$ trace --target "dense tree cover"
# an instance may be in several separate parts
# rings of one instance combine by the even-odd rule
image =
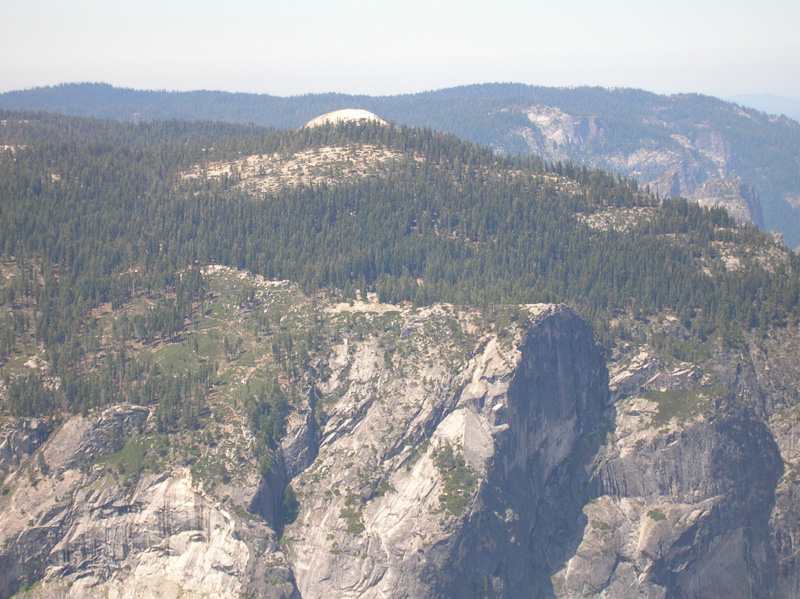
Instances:
[[[596,116],[602,119],[605,130],[604,138],[595,142],[606,149],[621,151],[640,147],[644,140],[666,147],[679,147],[679,143],[671,137],[676,132],[692,138],[709,130],[722,131],[731,149],[730,168],[742,178],[757,184],[763,195],[775,196],[800,186],[797,158],[800,153],[800,125],[699,94],[660,95],[636,89],[608,89],[597,87],[558,88],[512,84],[480,84],[413,94],[377,97],[328,93],[286,98],[264,95],[205,91],[185,92],[147,91],[115,88],[109,85],[84,83],[62,85],[0,94],[0,107],[12,109],[33,109],[127,121],[169,120],[174,119],[225,121],[232,123],[250,123],[279,128],[296,128],[320,114],[343,108],[362,107],[398,123],[453,133],[466,140],[488,146],[501,142],[507,152],[527,152],[528,148],[520,139],[509,136],[509,130],[530,124],[524,114],[514,110],[537,104],[552,106],[576,117]]]
[[[781,250],[755,228],[737,225],[722,209],[709,210],[677,199],[660,204],[628,180],[568,163],[546,164],[535,158],[499,158],[487,150],[432,131],[361,123],[284,132],[209,123],[126,124],[42,114],[4,112],[1,119],[14,125],[0,128],[0,144],[14,147],[0,152],[0,261],[16,264],[20,273],[4,287],[6,311],[0,348],[7,352],[21,335],[33,335],[47,350],[52,369],[65,381],[62,393],[51,393],[43,380],[7,381],[10,412],[27,416],[59,407],[76,411],[122,399],[158,405],[159,430],[194,426],[211,373],[188,377],[167,376],[155,366],[133,366],[120,343],[111,358],[93,368],[94,346],[85,315],[102,303],[117,307],[144,293],[152,297],[151,311],[120,319],[113,328],[119,340],[167,341],[191,322],[205,292],[197,265],[217,263],[299,283],[309,292],[325,287],[375,289],[383,301],[424,304],[440,301],[486,306],[499,303],[564,302],[574,306],[601,329],[614,309],[649,314],[671,309],[702,338],[715,330],[730,336],[743,329],[797,322],[799,314],[798,258],[785,252],[772,273],[754,259],[741,271],[727,272],[713,261],[719,244],[737,244],[751,254]],[[240,176],[186,179],[180,175],[190,166],[255,153],[289,154],[306,148],[366,143],[389,148],[401,154],[378,175],[341,184],[289,187],[267,194],[236,185]],[[251,402],[247,414],[263,448],[271,447],[282,432],[286,403],[279,389],[270,389]],[[576,215],[642,206],[654,212],[627,232],[593,230]],[[30,318],[13,306],[32,306]]]
[[[80,83],[0,93],[0,107],[18,109],[28,108],[129,121],[183,119],[252,123],[280,128],[296,128],[314,117],[333,110],[356,107],[365,108],[398,123],[449,132],[474,143],[499,146],[509,153],[530,151],[523,139],[510,133],[530,124],[525,115],[516,109],[538,104],[550,105],[576,117],[600,117],[605,133],[586,152],[628,151],[653,143],[664,149],[671,148],[680,153],[680,143],[671,136],[676,133],[693,139],[710,131],[721,132],[730,149],[728,168],[734,175],[756,186],[762,198],[767,225],[785,231],[787,223],[800,230],[800,217],[786,201],[786,194],[796,195],[800,187],[800,125],[786,119],[774,119],[755,110],[745,109],[712,97],[695,94],[665,96],[634,89],[608,89],[597,87],[556,88],[507,83],[472,85],[421,93],[379,97],[327,93],[285,98],[266,95],[206,91],[184,92],[148,91],[115,88],[105,84]]]

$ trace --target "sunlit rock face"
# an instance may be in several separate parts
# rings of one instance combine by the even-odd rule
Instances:
[[[587,324],[564,305],[524,305],[489,317],[480,311],[450,306],[390,306],[370,300],[339,304],[320,302],[318,323],[335,329],[309,364],[317,373],[314,387],[302,389],[308,403],[292,407],[286,430],[265,470],[243,458],[239,475],[215,486],[195,476],[186,455],[166,446],[158,466],[129,471],[117,463],[126,443],[152,426],[153,407],[117,406],[54,423],[24,419],[4,425],[0,449],[4,493],[0,500],[0,596],[75,598],[224,597],[314,598],[579,597],[785,597],[797,594],[797,493],[796,342],[791,331],[738,348],[719,347],[695,363],[675,361],[634,342],[603,357]],[[226,442],[251,447],[248,427],[228,427]],[[291,489],[297,508],[287,515],[286,489]],[[675,318],[647,326],[676,327]]]

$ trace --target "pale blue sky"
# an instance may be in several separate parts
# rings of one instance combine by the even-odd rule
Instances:
[[[112,0],[0,0],[0,91],[78,81],[106,82],[123,87],[178,90],[215,89],[287,95],[330,91],[379,95],[421,91],[472,83],[509,81],[551,86],[594,85],[641,88],[661,93],[696,92],[720,96],[750,93],[767,93],[800,98],[800,0],[675,0],[535,1],[413,0],[398,3],[358,0],[339,1],[297,0],[293,3],[199,0],[116,2]]]

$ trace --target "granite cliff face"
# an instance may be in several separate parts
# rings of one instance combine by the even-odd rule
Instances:
[[[783,331],[765,342],[751,337],[746,344],[733,349],[719,342],[710,343],[704,358],[685,363],[660,355],[651,348],[630,344],[610,362],[614,431],[595,458],[596,474],[591,483],[590,499],[583,507],[586,525],[576,552],[554,578],[558,597],[790,597],[798,593],[794,551],[797,525],[792,506],[796,492],[794,440],[797,434],[796,411],[797,393],[785,382],[798,379],[794,335]],[[647,324],[651,331],[675,328],[674,318]],[[771,366],[764,363],[764,347],[770,348]]]
[[[28,594],[73,597],[227,596],[306,597],[447,597],[489,589],[498,596],[514,596],[532,585],[549,588],[549,571],[533,538],[560,534],[560,526],[571,527],[580,511],[580,500],[569,501],[570,512],[533,507],[588,483],[581,465],[592,452],[577,453],[589,440],[608,401],[607,375],[588,326],[564,306],[528,306],[513,315],[519,322],[493,332],[482,315],[445,306],[386,313],[384,306],[362,303],[358,329],[331,347],[324,365],[330,374],[312,393],[316,406],[293,413],[283,445],[274,452],[272,470],[239,483],[207,488],[182,464],[165,462],[158,471],[125,472],[112,466],[123,442],[149,429],[152,410],[131,405],[50,424],[22,420],[4,430],[3,461],[6,493],[0,514],[3,571],[0,580],[0,594],[10,596],[25,581],[39,581]],[[297,520],[283,528],[277,514],[288,478],[299,505]]]
[[[0,507],[0,596],[109,597],[431,598],[460,597],[787,597],[798,593],[797,442],[796,335],[789,330],[735,349],[711,342],[702,359],[682,363],[641,341],[619,345],[607,366],[586,323],[560,305],[531,305],[488,314],[441,305],[418,309],[363,302],[346,305],[295,296],[286,315],[313,307],[313,321],[325,339],[306,359],[315,377],[301,380],[304,400],[294,403],[284,436],[262,468],[246,456],[255,450],[248,426],[238,424],[235,401],[220,411],[234,424],[212,449],[195,446],[184,452],[175,439],[153,448],[154,408],[125,405],[51,422],[22,419],[3,428],[0,455],[3,490]],[[222,463],[238,447],[238,471],[220,479],[210,478],[197,466],[210,455]],[[662,322],[626,321],[628,327],[678,331],[679,325],[670,317]],[[130,453],[138,447],[145,456],[162,456],[131,469]],[[291,288],[262,285],[265,300]]]
[[[640,138],[624,147],[613,141],[614,134],[608,131],[609,126],[599,117],[573,116],[553,106],[535,105],[522,110],[530,122],[528,126],[516,128],[509,136],[522,138],[531,152],[553,160],[569,160],[616,172],[635,179],[663,197],[684,197],[706,206],[721,206],[738,219],[753,222],[763,229],[764,218],[759,196],[753,186],[739,179],[732,165],[733,151],[723,132],[707,127],[690,136],[674,125],[671,136],[662,131],[650,138]],[[663,126],[654,120],[653,125]]]
[[[533,585],[547,588],[550,578],[531,536],[554,534],[548,510],[533,507],[547,503],[546,495],[566,492],[565,481],[554,473],[569,460],[578,460],[576,448],[593,429],[607,401],[605,369],[586,325],[567,309],[554,306],[531,306],[532,327],[513,329],[506,338],[486,337],[454,363],[450,352],[461,350],[448,342],[425,349],[428,329],[446,326],[447,310],[435,307],[404,323],[405,344],[418,350],[394,361],[395,370],[418,369],[416,373],[399,378],[386,371],[376,340],[366,340],[352,349],[350,384],[329,417],[321,439],[319,459],[294,482],[303,505],[297,522],[286,529],[292,565],[302,597],[452,597],[492,591],[502,596],[516,596]],[[569,513],[560,513],[566,524],[580,512],[576,502]]]
[[[114,450],[113,439],[129,438],[151,415],[144,407],[114,408],[89,418],[73,417],[58,427],[36,453],[36,461],[29,454],[20,469],[13,470],[4,481],[10,487],[0,514],[0,542],[3,568],[0,574],[0,595],[9,597],[23,580],[41,580],[40,594],[68,597],[157,597],[200,596],[239,597],[242,590],[251,589],[266,597],[291,597],[293,592],[290,573],[278,549],[275,534],[265,523],[233,513],[194,483],[188,469],[179,468],[127,477],[105,466],[102,459]],[[10,438],[35,427],[25,419],[8,431]],[[259,482],[253,480],[253,487],[242,491],[253,496],[258,492]]]

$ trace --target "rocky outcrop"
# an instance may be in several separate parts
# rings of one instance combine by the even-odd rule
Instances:
[[[0,597],[24,590],[26,597],[160,597],[379,598],[520,597],[617,598],[788,597],[800,591],[798,503],[800,478],[797,334],[789,329],[731,346],[710,341],[696,361],[687,363],[637,340],[659,337],[679,346],[683,323],[674,316],[647,322],[620,315],[616,326],[630,327],[630,339],[612,352],[609,373],[587,325],[568,307],[542,304],[503,309],[492,316],[443,304],[419,309],[360,302],[323,306],[325,317],[309,321],[324,328],[315,355],[306,358],[315,376],[297,380],[302,389],[286,422],[286,434],[264,459],[234,461],[242,471],[217,479],[203,475],[192,452],[177,451],[178,438],[156,432],[151,407],[119,406],[54,423],[22,419],[5,425],[0,448],[4,492],[0,499]],[[233,421],[213,441],[240,456],[254,447],[252,435],[232,404],[220,412]],[[159,443],[155,461],[142,462],[141,443]],[[218,446],[204,460],[224,457]]]
[[[777,331],[767,339],[752,338],[736,349],[720,344],[693,363],[678,362],[651,349],[629,347],[625,359],[615,355],[612,367],[613,431],[596,456],[589,499],[582,508],[584,527],[577,550],[553,577],[557,597],[786,597],[796,595],[797,580],[794,556],[797,536],[796,501],[796,417],[798,371],[795,334]],[[674,319],[646,324],[649,332],[678,334]]]
[[[718,206],[723,207],[733,216],[741,221],[750,221],[762,228],[764,227],[763,214],[759,197],[755,189],[750,185],[741,181],[728,181],[717,178],[710,178],[695,186],[686,189],[683,194],[686,198],[697,202],[704,206],[713,207]]]
[[[24,421],[6,431],[3,446],[7,489],[0,511],[0,594],[7,596],[37,580],[29,596],[108,597],[373,597],[446,597],[491,588],[496,596],[512,596],[530,585],[548,588],[552,557],[535,539],[573,532],[582,494],[567,502],[569,511],[530,508],[588,485],[587,465],[594,451],[584,448],[608,400],[607,375],[588,326],[564,306],[534,305],[517,310],[508,326],[492,331],[484,315],[447,306],[393,312],[378,324],[367,303],[351,318],[351,329],[317,369],[329,373],[307,392],[307,401],[289,416],[285,437],[260,475],[252,468],[209,486],[167,443],[158,462],[143,463],[141,443],[169,442],[155,433],[150,407],[127,406],[67,419],[50,434],[44,424]],[[283,491],[289,480],[299,506],[298,519],[283,530],[288,514]],[[242,435],[242,447],[248,446],[247,430],[228,427],[228,434]]]
[[[295,593],[290,573],[278,549],[276,534],[258,517],[233,513],[195,485],[188,469],[169,467],[159,473],[130,476],[105,468],[102,460],[147,419],[148,409],[133,407],[111,409],[95,417],[74,417],[66,421],[39,450],[40,459],[30,460],[10,476],[13,490],[5,497],[0,522],[0,595],[9,596],[25,582],[41,581],[33,596],[86,597],[168,597],[193,596],[239,597],[244,591],[267,597],[293,597]],[[248,492],[258,496],[258,486]]]
[[[321,126],[328,124],[337,124],[345,122],[373,122],[387,125],[385,121],[370,111],[362,109],[347,108],[330,112],[314,118],[306,123],[302,128],[309,128]]]
[[[739,220],[753,222],[763,229],[764,218],[759,195],[752,185],[739,179],[731,165],[734,160],[733,150],[722,132],[704,127],[695,135],[688,136],[676,125],[670,124],[671,129],[621,145],[614,141],[614,132],[607,132],[608,124],[596,116],[575,116],[549,105],[534,105],[522,110],[530,122],[530,126],[517,128],[509,135],[522,138],[531,152],[553,160],[571,160],[577,163],[614,171],[635,179],[663,197],[684,197],[706,206],[722,206]]]
[[[5,484],[8,477],[19,469],[19,468],[47,438],[53,428],[49,423],[36,419],[20,419],[12,424],[6,425],[0,433],[0,483]]]
[[[286,529],[292,565],[302,597],[463,597],[491,588],[496,596],[514,597],[532,584],[545,589],[549,583],[549,563],[535,539],[562,533],[561,526],[572,527],[581,502],[566,502],[573,511],[531,509],[547,503],[547,496],[580,486],[579,442],[592,430],[605,405],[608,393],[604,366],[587,326],[563,306],[534,306],[528,310],[534,324],[514,330],[504,339],[494,335],[476,338],[466,347],[433,344],[422,365],[416,352],[405,358],[393,354],[394,369],[419,368],[414,374],[398,377],[384,370],[385,357],[375,338],[349,348],[341,367],[350,369],[349,386],[331,413],[322,436],[319,458],[293,482],[303,505],[298,521]],[[404,327],[406,346],[426,345],[426,330],[463,322],[442,308],[424,310]],[[451,351],[467,352],[454,364]]]
[[[632,430],[603,456],[603,465],[597,480],[597,497],[583,508],[587,523],[579,548],[558,577],[563,596],[656,597],[761,597],[774,578],[776,561],[770,545],[769,515],[775,502],[775,486],[783,470],[778,449],[765,426],[740,415],[714,421],[698,420],[666,435],[652,431]]]

